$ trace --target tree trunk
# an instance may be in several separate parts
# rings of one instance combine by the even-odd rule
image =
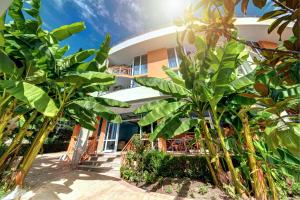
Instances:
[[[5,129],[8,123],[11,119],[13,115],[14,111],[13,113],[16,104],[16,100],[14,100],[8,107],[2,116],[1,115],[0,122],[0,141],[3,140],[4,133],[4,129]]]
[[[206,139],[205,141],[209,151],[211,155],[215,160],[215,164],[214,169],[215,169],[217,173],[218,181],[220,183],[224,183],[225,172],[224,171],[221,164],[218,153],[215,146],[212,141],[213,141],[210,133],[206,123],[204,119],[203,119],[201,123],[202,128],[203,126],[204,134]]]
[[[55,127],[57,121],[54,119],[48,120],[50,119],[46,118],[34,141],[24,157],[21,164],[20,165],[19,171],[16,177],[16,184],[22,186],[24,181],[24,179],[28,172],[31,167],[34,160],[38,154],[44,142],[48,135]]]
[[[250,168],[253,181],[251,181],[255,194],[255,198],[262,200],[266,200],[267,199],[267,195],[265,182],[264,178],[259,178],[264,176],[259,176],[259,173],[263,171],[258,167],[257,162],[255,156],[256,152],[253,143],[252,136],[250,130],[248,119],[247,115],[245,113],[241,113],[240,116],[243,126],[243,131],[247,148],[248,154],[249,166]]]
[[[213,167],[211,163],[211,161],[210,157],[206,154],[206,150],[204,149],[205,152],[204,153],[205,158],[207,162],[209,169],[213,179],[213,181],[215,185],[215,186],[220,187],[221,185],[216,175],[215,170]],[[201,144],[201,146],[205,147],[203,142],[202,142],[200,138]]]
[[[234,185],[237,192],[241,195],[245,195],[245,190],[244,192],[243,186],[238,176],[238,174],[234,167],[231,157],[228,150],[227,149],[225,143],[225,139],[218,119],[215,111],[213,110],[212,110],[215,123],[215,126],[217,130],[218,138],[219,136],[221,146],[223,150],[225,160],[228,168],[231,174]]]
[[[32,121],[36,118],[37,114],[37,110],[30,114],[32,115],[30,117],[23,125],[20,129],[16,136],[8,148],[3,154],[0,158],[0,169],[2,169],[2,166],[5,162],[8,157],[11,153],[18,145],[23,139],[25,135],[29,125],[30,125]]]
[[[274,180],[270,171],[268,164],[266,162],[266,172],[269,185],[269,187],[271,190],[273,198],[273,200],[278,200],[278,196],[276,186],[274,182]]]

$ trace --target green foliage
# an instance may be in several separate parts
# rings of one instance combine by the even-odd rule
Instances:
[[[206,194],[208,191],[208,186],[206,185],[200,185],[198,189],[198,193],[200,193],[202,195]]]
[[[205,158],[196,156],[195,157],[187,156],[173,156],[163,152],[155,151],[143,151],[140,156],[135,153],[131,152],[126,155],[126,164],[121,169],[121,176],[126,180],[137,182],[143,182],[152,183],[160,177],[182,178],[186,177],[194,179],[198,179],[206,181],[211,181],[211,177],[209,175],[209,171],[205,163]],[[134,161],[136,160],[138,168],[133,166]],[[136,178],[142,176],[142,179],[138,179]]]
[[[83,22],[78,22],[71,24],[62,26],[53,30],[52,30],[50,34],[55,38],[60,41],[66,39],[74,34],[78,33],[84,30],[85,28],[85,26]]]
[[[4,174],[4,170],[12,168],[10,158],[15,159],[15,149],[22,148],[22,141],[29,131],[33,140],[16,171],[26,175],[34,159],[39,152],[49,133],[51,137],[47,140],[49,144],[58,138],[50,134],[55,128],[58,121],[63,120],[73,121],[90,130],[94,129],[97,115],[103,117],[110,121],[121,122],[121,117],[111,111],[110,107],[129,107],[128,104],[104,98],[95,98],[89,94],[96,91],[106,91],[110,85],[115,83],[115,77],[105,72],[107,59],[110,48],[110,36],[106,36],[99,49],[79,50],[75,53],[65,57],[70,46],[61,46],[61,42],[71,36],[84,30],[85,26],[83,22],[77,22],[57,28],[51,31],[43,30],[42,21],[39,12],[41,5],[40,0],[14,0],[8,10],[11,21],[9,24],[5,24],[6,13],[0,19],[0,122],[0,142],[12,139],[11,143],[0,158],[0,175]],[[11,117],[23,122],[14,132],[6,131]],[[14,186],[14,177],[8,177],[8,186]]]
[[[161,92],[165,94],[170,95],[177,97],[182,97],[189,96],[190,94],[188,90],[187,90],[183,87],[171,81],[166,80],[158,78],[153,77],[149,77],[145,78],[141,77],[142,78],[135,78],[135,81],[141,85],[148,87],[150,87]]]
[[[17,99],[29,105],[34,108],[38,111],[49,117],[53,117],[57,115],[59,110],[58,109],[53,99],[49,97],[47,93],[40,88],[32,84],[25,82],[9,80],[0,80],[0,86],[6,89],[7,93],[8,93],[13,96]]]
[[[165,192],[169,194],[173,193],[173,187],[170,185],[169,185],[165,188]]]

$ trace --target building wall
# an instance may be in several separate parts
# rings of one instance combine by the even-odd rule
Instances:
[[[148,77],[153,77],[166,78],[167,76],[162,69],[162,66],[168,66],[168,57],[167,50],[166,48],[162,48],[154,51],[151,51],[147,53],[148,65]]]
[[[99,141],[98,143],[97,152],[102,152],[103,150],[104,139],[106,134],[107,122],[107,120],[103,119],[100,132]]]

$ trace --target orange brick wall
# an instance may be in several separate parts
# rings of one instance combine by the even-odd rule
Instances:
[[[167,76],[162,69],[162,66],[167,66],[168,64],[168,58],[167,49],[165,48],[161,49],[160,49],[153,51],[147,53],[148,67],[148,77],[153,77],[166,78]]]
[[[166,140],[163,138],[158,138],[158,149],[163,152],[166,152],[167,151],[167,147]]]
[[[102,123],[101,130],[100,134],[99,139],[97,150],[98,152],[102,152],[103,150],[104,140],[106,132],[107,122],[107,120],[103,119]]]
[[[74,151],[75,146],[78,136],[80,132],[81,126],[78,124],[77,123],[74,127],[70,142],[67,150],[67,155],[70,160],[72,159]]]

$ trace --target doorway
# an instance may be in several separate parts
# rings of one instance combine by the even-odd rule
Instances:
[[[108,124],[105,136],[104,143],[104,147],[103,151],[106,152],[115,152],[117,151],[117,147],[119,136],[119,132],[120,124],[112,123],[113,122],[108,122]]]

